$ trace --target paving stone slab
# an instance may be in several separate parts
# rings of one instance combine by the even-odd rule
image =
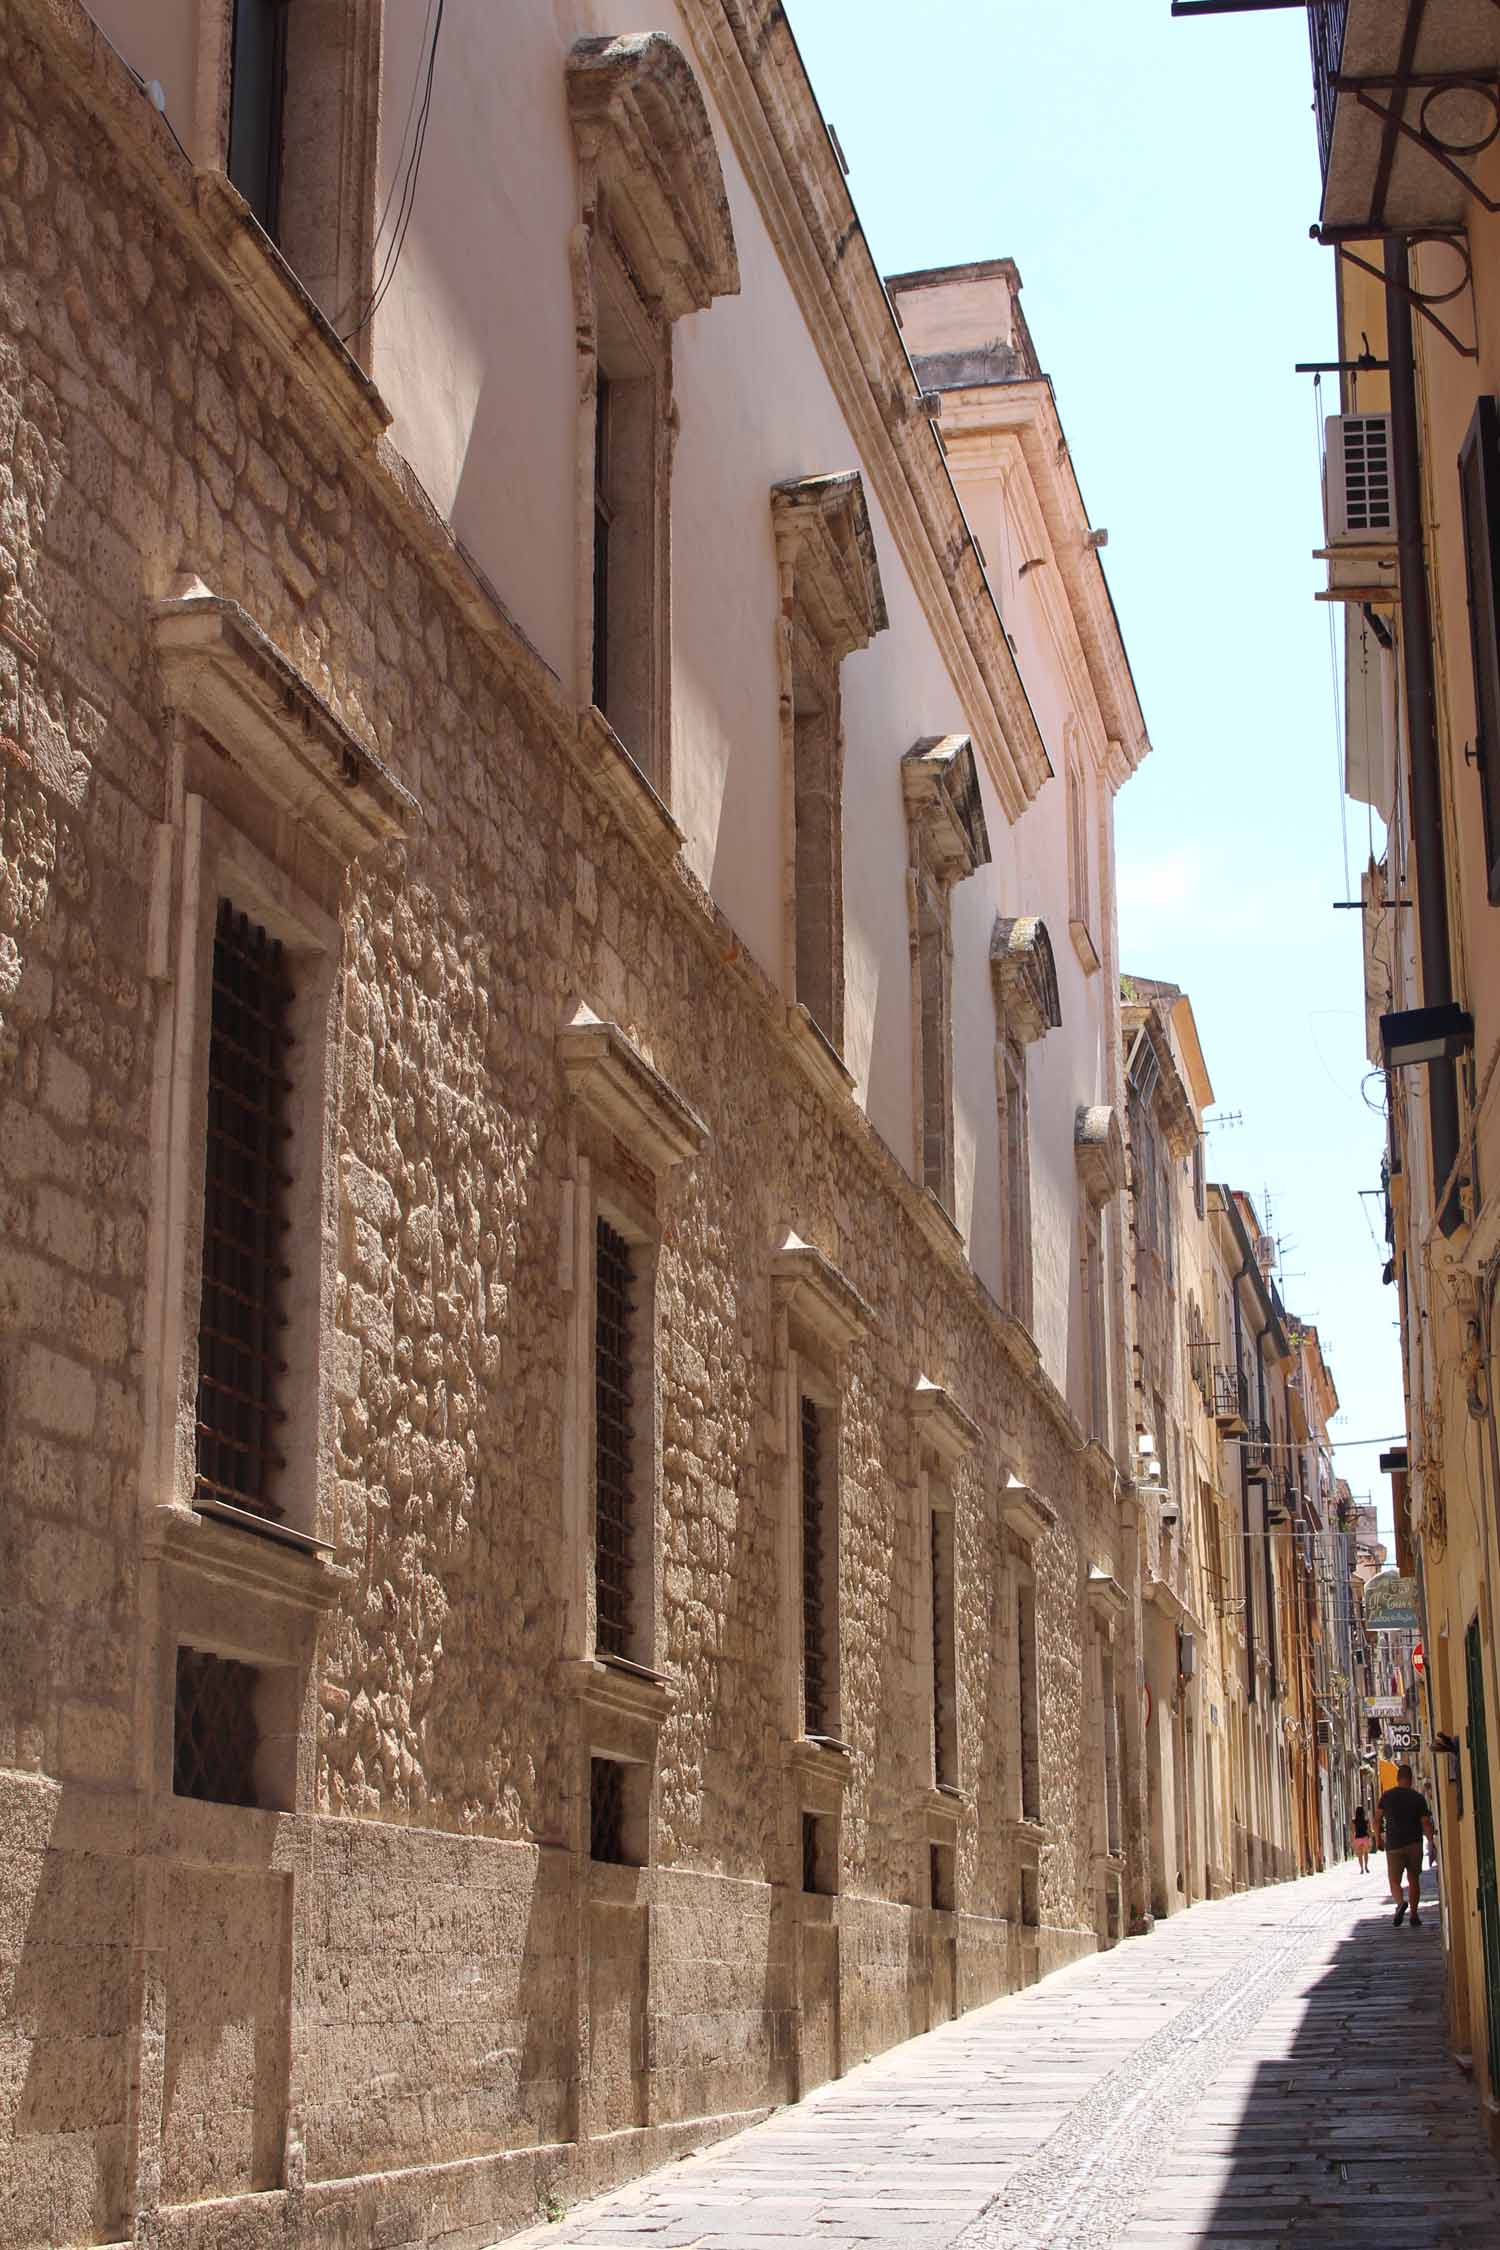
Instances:
[[[1483,2142],[1472,2092],[1445,2048],[1441,1944],[1394,1942],[1387,1907],[1345,1869],[1204,1906],[863,2065],[793,2109],[557,2222],[511,2239],[515,2250],[783,2250],[793,2240],[837,2250],[1269,2250],[1384,2250],[1410,2238],[1429,2250],[1500,2250],[1500,2178]],[[1391,2026],[1400,2027],[1400,2078],[1392,2082]]]

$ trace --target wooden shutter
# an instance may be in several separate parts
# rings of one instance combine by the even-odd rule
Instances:
[[[1476,707],[1476,762],[1480,780],[1489,901],[1500,905],[1500,404],[1494,397],[1480,397],[1459,455],[1459,468]]]

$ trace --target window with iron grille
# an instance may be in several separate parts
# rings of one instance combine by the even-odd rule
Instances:
[[[626,1767],[621,1761],[596,1757],[591,1760],[590,1781],[590,1857],[596,1861],[613,1864],[627,1864],[626,1839]]]
[[[802,1633],[804,1732],[811,1737],[831,1734],[835,1685],[830,1610],[830,1556],[827,1516],[828,1434],[826,1413],[816,1401],[804,1395],[801,1400],[800,1433],[800,1472],[802,1532]]]
[[[634,1338],[635,1256],[631,1244],[602,1216],[596,1223],[595,1305],[595,1535],[596,1647],[601,1654],[630,1658],[634,1653],[638,1607],[635,1590]]]
[[[292,988],[281,944],[228,900],[220,901],[213,949],[201,1293],[198,1332],[196,1493],[278,1522],[284,1514],[275,1497],[276,1477],[286,1465],[277,1440],[286,1417],[282,1407],[285,1255],[291,1173],[286,1169]]]
[[[958,1785],[958,1752],[953,1517],[949,1510],[932,1509],[930,1521],[930,1551],[934,1781],[940,1786]]]
[[[833,1895],[837,1889],[837,1820],[832,1816],[804,1811],[801,1817],[802,1869],[802,1890],[814,1895]]]
[[[253,1666],[188,1647],[178,1648],[175,1689],[173,1790],[179,1796],[238,1806],[258,1804],[255,1769],[260,1740],[254,1706],[260,1676]]]
[[[1017,1592],[1017,1680],[1019,1711],[1019,1798],[1021,1819],[1035,1821],[1041,1818],[1039,1715],[1034,1588],[1022,1583]]]

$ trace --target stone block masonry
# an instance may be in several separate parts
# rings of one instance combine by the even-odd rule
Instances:
[[[0,1924],[7,1961],[0,2230],[4,2243],[478,2243],[782,2103],[818,2078],[1095,1945],[1099,1767],[1088,1705],[1086,1574],[1114,1557],[1113,1470],[1036,1369],[1033,1349],[921,1220],[919,1195],[861,1118],[802,1068],[775,1000],[681,865],[650,860],[594,786],[557,686],[462,563],[386,440],[357,440],[368,386],[280,349],[274,260],[246,302],[230,291],[201,188],[73,0],[0,0]],[[293,1306],[318,1376],[295,1432],[323,1561],[185,1508],[163,1357],[194,1204],[172,1186],[194,1115],[167,1102],[177,1025],[191,1021],[190,798],[204,837],[324,943],[327,1164],[296,1259],[321,1240],[330,1282]],[[707,1130],[703,1149],[657,1179],[655,1662],[667,1683],[649,1767],[649,1864],[605,1867],[588,1854],[595,1708],[568,1667],[578,1536],[563,1499],[579,1438],[570,1216],[599,1155],[557,1062],[557,1035],[580,1001],[623,1033]],[[871,1311],[839,1374],[840,1725],[850,1749],[837,1819],[837,1896],[803,1893],[798,1787],[786,1763],[786,1463],[778,1440],[772,1256],[790,1229],[832,1261]],[[239,606],[296,681],[421,804],[405,835],[330,860],[238,757],[168,696],[151,618],[187,585]],[[935,1811],[910,1394],[926,1372],[979,1426],[954,1483],[960,1793]],[[254,1668],[261,1682],[255,1804],[204,1803],[173,1792],[173,1663],[182,1645]],[[1014,1473],[1057,1514],[1033,1553],[1041,1694],[1040,1929],[1022,1929],[1011,1835],[1020,1737],[1007,1589],[1026,1558],[998,1503]],[[933,1821],[952,1820],[955,1912],[930,1906]]]

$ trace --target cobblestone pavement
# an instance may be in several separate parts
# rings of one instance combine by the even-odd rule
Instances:
[[[1094,1956],[865,2065],[756,2128],[511,2242],[557,2250],[780,2250],[805,2241],[836,2250],[908,2244],[926,2250],[1185,2250],[1189,2244],[1248,2250],[1391,2250],[1408,2240],[1452,2250],[1496,2250],[1500,2242],[1500,2175],[1484,2147],[1472,2086],[1450,2060],[1443,2028],[1441,1939],[1435,1899],[1420,1929],[1396,1931],[1375,1869],[1362,1881],[1351,1863],[1321,1876],[1200,1906],[1109,1953]]]

